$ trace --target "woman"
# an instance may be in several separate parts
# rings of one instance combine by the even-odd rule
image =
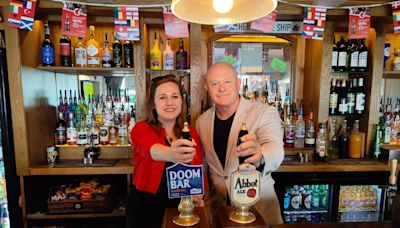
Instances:
[[[190,127],[190,132],[194,142],[179,138],[183,126],[184,120],[182,109],[183,100],[182,99],[183,90],[173,76],[169,76],[156,78],[151,85],[148,91],[146,106],[146,113],[147,117],[145,121],[136,123],[135,127],[131,130],[131,139],[133,147],[133,157],[134,161],[133,182],[132,190],[129,199],[127,213],[127,227],[160,227],[165,209],[171,207],[177,207],[179,203],[179,199],[169,199],[168,195],[166,175],[166,168],[178,162],[196,164],[202,164],[202,157],[199,138],[195,130]]]

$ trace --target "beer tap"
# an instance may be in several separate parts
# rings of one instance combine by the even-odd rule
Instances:
[[[396,201],[395,201],[397,190],[397,175],[396,177],[397,169],[397,163],[398,163],[397,159],[393,159],[392,161],[391,159],[391,173],[389,177],[389,183],[387,191],[387,207],[390,213],[393,215],[395,214],[393,210],[396,208],[394,205]],[[399,207],[400,205],[396,206]]]

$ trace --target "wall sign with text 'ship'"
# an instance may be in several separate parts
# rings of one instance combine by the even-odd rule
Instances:
[[[303,31],[303,22],[301,21],[275,21],[274,26],[272,33],[275,34],[301,34]],[[252,29],[251,28],[251,22],[248,22],[244,23],[233,24],[221,25],[215,25],[213,30],[217,33],[262,33],[264,32]]]
[[[180,163],[176,163],[175,165],[171,166],[166,169],[168,189],[168,198],[179,198],[187,196],[200,195],[204,195],[203,174],[203,165],[188,165]]]

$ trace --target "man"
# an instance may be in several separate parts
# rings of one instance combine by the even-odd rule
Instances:
[[[274,188],[274,181],[271,176],[271,172],[277,169],[283,160],[284,155],[283,144],[283,131],[280,117],[276,109],[268,105],[250,101],[239,96],[240,81],[234,69],[231,65],[224,63],[217,63],[209,68],[206,78],[205,88],[215,105],[200,116],[197,122],[197,128],[205,155],[205,159],[208,166],[210,187],[210,195],[205,197],[206,206],[213,209],[229,204],[234,205],[229,201],[231,174],[238,169],[239,164],[238,157],[251,156],[245,160],[245,163],[252,164],[261,171],[260,199],[254,206],[267,224],[275,224],[282,223],[279,204]],[[242,143],[237,147],[237,138],[243,121],[245,121],[249,133],[241,138]]]

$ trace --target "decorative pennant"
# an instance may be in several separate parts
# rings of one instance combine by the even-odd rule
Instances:
[[[261,31],[267,33],[272,33],[274,29],[274,25],[276,20],[277,15],[277,11],[275,10],[266,16],[251,22],[251,24],[250,28],[252,29]]]
[[[181,19],[176,17],[171,11],[170,6],[164,6],[163,8],[163,12],[164,26],[167,39],[168,38],[180,38],[189,37],[189,33],[188,24],[187,22]]]
[[[62,34],[68,36],[82,37],[83,39],[86,35],[87,23],[87,16],[86,9],[85,5],[81,4],[71,3],[64,2],[64,5],[62,11],[62,21],[61,25],[62,29]]]
[[[392,9],[393,22],[394,28],[394,33],[400,33],[400,1],[396,1],[391,3]]]
[[[351,39],[358,39],[367,38],[369,34],[371,16],[369,14],[369,8],[349,8],[349,15],[348,38]]]
[[[305,8],[304,9],[303,30],[302,35],[303,37],[309,39],[322,40],[323,38],[324,31],[326,19],[326,14],[327,8],[307,7]]]
[[[23,29],[27,30],[32,31],[33,27],[34,18],[36,5],[36,0],[11,0],[9,6],[8,24],[10,27]]]
[[[116,39],[121,40],[130,40],[135,41],[140,40],[139,27],[139,12],[137,7],[116,7],[114,10],[114,28],[116,36]]]

